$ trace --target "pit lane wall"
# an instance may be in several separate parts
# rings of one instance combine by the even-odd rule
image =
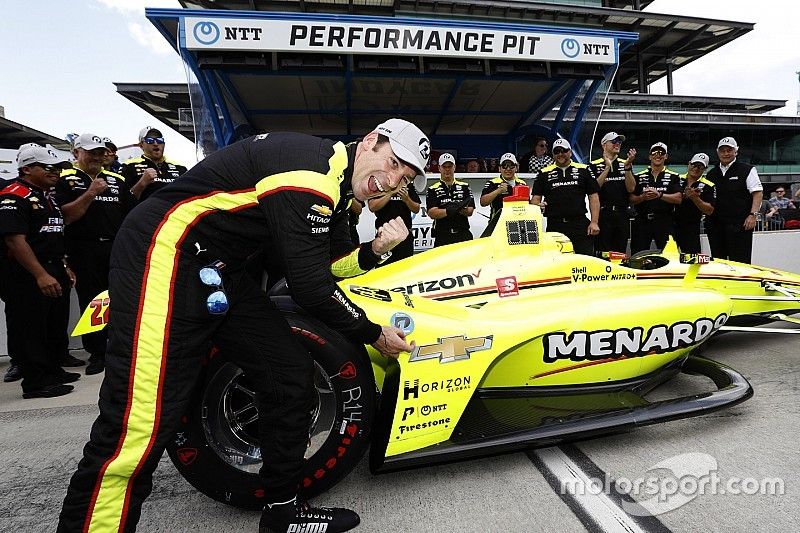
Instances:
[[[753,251],[753,264],[770,267],[789,272],[800,273],[800,230],[772,231],[756,232],[754,236]],[[470,220],[470,228],[474,237],[478,238],[487,226],[490,210],[489,206],[481,207],[479,201],[482,189],[487,180],[499,176],[494,173],[456,173],[456,179],[467,182],[474,196],[476,208]],[[426,188],[419,192],[422,206],[419,213],[412,217],[412,230],[415,240],[415,253],[419,253],[433,247],[433,239],[431,235],[433,220],[427,216],[426,199],[427,186],[436,182],[439,178],[439,174],[428,174]],[[359,220],[358,231],[362,242],[373,239],[375,215],[365,207]],[[519,172],[518,176],[532,185],[533,174]],[[702,234],[701,241],[704,253],[711,254],[706,237]]]

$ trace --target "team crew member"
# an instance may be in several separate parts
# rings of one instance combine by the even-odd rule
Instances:
[[[312,527],[331,533],[350,530],[360,519],[350,510],[309,508],[295,499],[307,445],[313,398],[314,362],[294,338],[284,318],[267,302],[254,280],[244,272],[244,261],[267,241],[270,259],[281,265],[296,303],[353,341],[370,345],[391,358],[411,349],[400,329],[376,324],[335,285],[332,273],[339,277],[359,274],[375,266],[383,255],[405,239],[409,231],[399,218],[382,225],[376,238],[354,250],[349,238],[346,208],[350,195],[362,201],[390,195],[409,185],[427,164],[430,141],[413,123],[392,118],[351,146],[303,134],[271,133],[247,138],[209,155],[168,188],[138,206],[125,221],[114,245],[110,286],[112,296],[108,365],[99,401],[100,413],[64,501],[58,531],[133,531],[151,486],[151,478],[167,441],[173,437],[201,369],[201,355],[212,340],[244,370],[256,391],[266,507],[261,517],[261,532],[310,531]]]
[[[160,130],[147,126],[139,131],[139,146],[143,152],[141,156],[125,160],[120,173],[124,176],[132,194],[139,200],[144,200],[156,191],[172,182],[187,171],[186,167],[166,158],[164,153],[165,147],[165,140]]]
[[[516,173],[518,166],[517,160],[514,154],[510,153],[504,153],[500,159],[500,168],[501,176],[487,181],[483,188],[479,202],[482,207],[491,205],[490,220],[487,227],[484,231],[483,235],[490,235],[493,231],[496,225],[503,207],[503,199],[513,194],[513,188],[517,185],[527,185],[523,179],[516,177]]]
[[[570,239],[577,254],[594,255],[594,236],[600,232],[598,221],[600,207],[598,195],[599,186],[586,165],[573,162],[571,158],[571,145],[564,139],[558,139],[553,144],[554,164],[541,169],[533,184],[532,195],[532,204],[541,205],[543,197],[547,199],[547,230],[562,233]],[[586,197],[589,201],[590,220],[586,218]]]
[[[135,202],[126,185],[123,176],[102,168],[106,155],[106,146],[99,136],[83,133],[74,140],[75,168],[63,171],[56,185],[56,200],[62,210],[67,227],[65,231],[67,252],[70,264],[77,276],[76,290],[81,309],[85,309],[96,295],[108,288],[109,261],[113,240],[123,220]],[[83,347],[89,354],[89,363],[86,369],[87,375],[103,372],[106,347],[106,330],[81,336]]]
[[[107,137],[103,137],[103,141],[107,149],[107,153],[103,164],[103,168],[113,172],[120,173],[123,165],[119,162],[119,158],[117,154],[119,148]]]
[[[434,247],[465,241],[472,239],[468,217],[472,216],[475,206],[473,196],[468,183],[454,179],[455,159],[450,153],[443,153],[439,158],[440,180],[427,188],[426,203],[428,216],[434,220],[433,229]]]
[[[636,174],[636,186],[629,198],[636,208],[637,214],[633,224],[631,242],[631,254],[650,249],[651,241],[655,241],[657,248],[663,249],[673,231],[673,215],[675,206],[681,203],[682,199],[680,176],[676,173],[666,168],[665,164],[667,159],[667,147],[664,143],[658,142],[651,146],[649,158],[651,163],[648,168]]]
[[[64,223],[61,212],[50,196],[50,190],[55,185],[62,168],[68,167],[69,163],[52,151],[40,146],[22,148],[18,154],[19,177],[0,192],[0,232],[4,238],[0,247],[3,258],[1,275],[7,284],[4,294],[9,331],[22,372],[23,398],[57,397],[72,392],[73,386],[65,384],[79,379],[80,374],[63,372],[59,359],[68,353],[69,291],[74,282],[74,276],[65,264]]]
[[[720,163],[709,170],[705,177],[716,184],[717,200],[714,211],[706,220],[706,230],[713,257],[727,259],[747,263],[751,262],[753,232],[763,197],[763,187],[755,167],[737,160],[738,145],[733,137],[725,137],[719,141],[717,151]]]
[[[675,213],[675,239],[681,251],[685,253],[701,253],[700,232],[701,219],[703,215],[708,216],[713,213],[716,200],[716,189],[713,182],[702,176],[709,163],[709,156],[703,152],[694,155],[691,159],[686,173],[680,176],[682,195],[682,201],[677,207]]]
[[[400,217],[408,230],[408,235],[404,241],[391,250],[388,259],[383,260],[382,264],[389,264],[414,255],[414,237],[411,231],[412,225],[412,213],[417,214],[421,208],[421,202],[418,192],[412,183],[401,186],[393,195],[384,195],[369,200],[368,207],[376,216],[375,222],[376,236],[380,228],[390,220]]]
[[[630,234],[630,224],[628,212],[629,200],[629,194],[634,190],[636,183],[632,170],[633,162],[637,153],[635,149],[629,149],[626,160],[622,161],[619,156],[625,136],[614,132],[608,132],[601,140],[603,156],[590,162],[589,168],[599,185],[600,216],[599,221],[600,232],[596,242],[596,248],[600,251],[613,251],[626,253]]]

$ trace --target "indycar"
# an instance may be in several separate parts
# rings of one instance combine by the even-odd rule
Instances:
[[[761,267],[679,253],[673,242],[665,250],[601,258],[574,254],[566,236],[545,232],[541,209],[528,203],[525,187],[507,200],[495,230],[487,237],[434,249],[339,283],[375,322],[397,325],[415,345],[414,350],[389,361],[370,347],[355,345],[295,305],[284,282],[277,284],[266,295],[283,313],[293,332],[315,361],[316,406],[313,413],[302,486],[303,495],[310,498],[339,482],[358,464],[369,447],[370,471],[377,473],[518,450],[630,430],[635,427],[708,413],[746,400],[754,394],[750,383],[737,371],[697,353],[714,333],[734,327],[746,328],[774,320],[798,321],[788,315],[800,311],[800,276]],[[219,351],[205,356],[203,377],[167,451],[178,470],[197,489],[216,500],[242,508],[259,509],[263,506],[255,397],[245,375]],[[649,393],[681,372],[708,377],[709,390],[665,400],[648,400]],[[107,320],[108,297],[102,294],[86,310],[73,335],[102,327]]]

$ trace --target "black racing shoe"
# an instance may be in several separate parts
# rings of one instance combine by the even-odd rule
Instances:
[[[20,365],[14,364],[12,363],[7,370],[2,381],[7,382],[12,382],[20,380],[22,377],[22,370]]]
[[[105,367],[104,362],[104,358],[99,358],[95,359],[90,359],[85,371],[86,376],[91,375],[98,374],[104,371]]]
[[[259,525],[259,533],[338,533],[351,530],[360,523],[360,518],[355,512],[347,509],[339,508],[312,507],[306,502],[299,502],[293,500],[285,503],[267,505],[262,513]]]
[[[76,381],[81,378],[81,374],[76,372],[62,372],[61,376],[59,377],[59,381],[63,384],[71,383]]]
[[[62,357],[60,362],[60,366],[65,367],[77,367],[84,366],[86,363],[82,360],[70,354],[67,354]]]
[[[72,392],[74,388],[72,385],[58,384],[52,384],[39,389],[28,391],[23,393],[23,399],[42,398],[49,398],[61,396]]]

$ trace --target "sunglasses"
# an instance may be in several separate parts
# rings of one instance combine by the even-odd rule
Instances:
[[[157,144],[161,145],[165,144],[165,141],[163,137],[146,137],[142,140],[147,144]]]
[[[570,149],[558,147],[553,149],[553,154],[556,155],[564,154],[570,152]]]
[[[34,163],[29,166],[42,168],[45,172],[59,172],[65,168],[62,164],[52,164]]]
[[[219,267],[212,265],[201,268],[199,274],[201,282],[205,285],[217,289],[209,295],[206,302],[208,312],[213,315],[219,315],[224,314],[229,310],[229,305],[227,297],[224,291],[224,287],[220,273]]]
[[[516,165],[512,163],[503,163],[502,165],[501,163],[501,168],[506,169],[511,169],[516,168],[517,165]]]
[[[618,138],[614,139],[611,140],[607,142],[609,142],[613,144],[622,144],[622,139]]]
[[[666,154],[666,152],[662,150],[657,150],[650,152],[650,155],[661,156],[665,156]]]

